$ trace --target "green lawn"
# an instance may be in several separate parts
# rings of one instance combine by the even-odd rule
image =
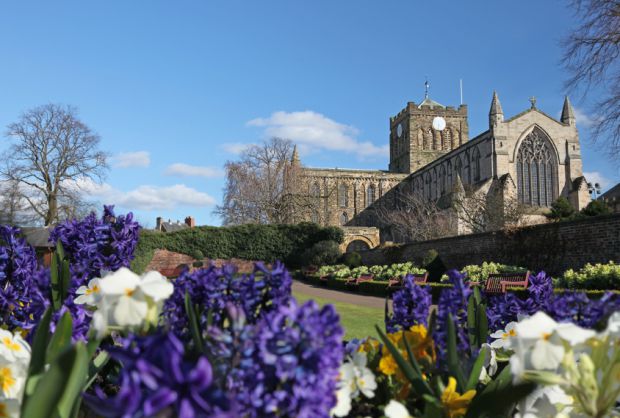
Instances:
[[[378,324],[383,330],[384,317],[384,313],[383,309],[364,307],[341,302],[337,302],[323,298],[312,297],[305,294],[294,292],[293,294],[297,301],[301,303],[311,299],[315,300],[319,305],[330,304],[334,305],[340,316],[341,322],[346,332],[345,339],[349,340],[353,338],[363,338],[370,335],[379,338],[373,325]]]

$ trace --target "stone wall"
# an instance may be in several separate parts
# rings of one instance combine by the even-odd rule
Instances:
[[[533,271],[544,270],[551,274],[557,275],[570,268],[579,268],[588,263],[605,263],[611,261],[620,262],[620,213],[590,219],[533,226],[511,231],[504,231],[467,235],[381,248],[361,252],[363,263],[370,265],[407,261],[411,260],[420,263],[426,252],[432,249],[437,251],[448,268],[459,268],[471,264],[480,264],[485,260],[526,267]]]

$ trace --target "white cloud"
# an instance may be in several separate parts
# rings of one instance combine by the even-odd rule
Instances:
[[[240,154],[253,144],[243,143],[226,143],[221,145],[221,148],[225,151],[232,154],[238,155]]]
[[[107,203],[116,204],[130,209],[147,210],[169,210],[174,209],[179,206],[192,206],[196,207],[211,206],[215,204],[215,199],[206,193],[198,191],[183,184],[178,184],[170,186],[161,186],[143,185],[129,191],[121,191],[114,188],[110,185],[106,183],[98,184],[89,179],[83,179],[76,182],[76,187],[84,194],[91,198],[97,199]]]
[[[606,177],[601,173],[596,171],[594,172],[585,172],[583,173],[588,183],[592,183],[593,184],[598,183],[603,191],[607,189],[608,187],[612,185],[612,181]]]
[[[195,166],[190,165],[182,163],[176,163],[167,167],[165,174],[167,175],[190,176],[206,177],[208,178],[219,177],[223,176],[223,171],[220,169],[211,167]]]
[[[257,118],[248,122],[248,126],[263,127],[266,136],[290,139],[294,142],[311,149],[320,149],[334,151],[341,151],[355,154],[361,157],[389,156],[389,145],[377,146],[368,141],[358,141],[359,130],[352,126],[339,123],[319,113],[313,111],[293,112],[277,111],[267,118]]]
[[[150,155],[148,151],[138,151],[136,152],[132,152],[122,153],[115,155],[112,159],[114,167],[121,168],[144,168],[150,166]]]
[[[575,107],[574,110],[575,117],[577,125],[584,127],[584,128],[588,128],[592,126],[597,122],[597,118],[596,116],[592,116],[588,114],[584,111],[579,108]]]

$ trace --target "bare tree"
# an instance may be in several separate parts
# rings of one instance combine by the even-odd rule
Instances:
[[[437,202],[427,199],[419,193],[395,193],[394,199],[387,199],[377,205],[374,209],[378,220],[383,229],[389,229],[394,241],[423,241],[455,235],[455,227],[449,213],[438,206]]]
[[[255,223],[263,224],[274,223],[288,223],[294,221],[296,216],[307,205],[311,205],[311,201],[306,193],[300,193],[302,179],[299,165],[293,162],[293,146],[291,141],[279,138],[273,138],[260,145],[254,145],[245,150],[241,156],[241,160],[236,162],[227,162],[225,166],[227,177],[222,205],[216,207],[215,213],[222,217],[223,223],[228,225],[232,224]]]
[[[518,225],[527,211],[525,206],[518,202],[518,200],[513,196],[493,190],[489,192],[482,190],[475,191],[466,189],[464,191],[455,194],[452,200],[452,205],[459,223],[472,233],[484,232],[491,231]]]
[[[61,216],[73,214],[77,204],[81,200],[79,194],[79,181],[87,179],[100,182],[107,168],[105,153],[98,150],[100,139],[77,116],[76,110],[72,107],[53,104],[48,104],[28,111],[22,115],[19,121],[8,126],[7,136],[14,141],[3,157],[4,162],[0,168],[0,174],[4,179],[18,183],[24,191],[23,195],[30,207],[41,219],[46,226],[56,222]]]
[[[35,221],[36,217],[23,195],[19,182],[13,181],[0,182],[0,224],[19,225],[27,225],[32,223]]]
[[[609,141],[610,147],[610,153],[613,157],[620,158],[620,6],[620,0],[572,0],[571,4],[575,10],[575,14],[582,22],[563,42],[564,50],[563,63],[570,72],[572,77],[567,81],[567,88],[583,88],[584,96],[592,85],[604,87],[595,91],[601,98],[594,103],[597,116],[594,122],[592,133],[594,139],[603,139]],[[608,135],[607,139],[602,137]]]

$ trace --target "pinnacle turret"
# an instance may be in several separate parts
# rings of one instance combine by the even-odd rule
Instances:
[[[489,113],[489,126],[492,127],[504,121],[504,117],[502,108],[496,91],[494,91],[491,106]]]
[[[576,122],[576,120],[572,106],[568,97],[569,96],[565,96],[562,113],[561,116],[561,122],[569,125],[574,126]]]
[[[293,151],[291,159],[291,164],[294,164],[299,165],[300,161],[298,152],[297,147],[297,145],[294,145]]]

